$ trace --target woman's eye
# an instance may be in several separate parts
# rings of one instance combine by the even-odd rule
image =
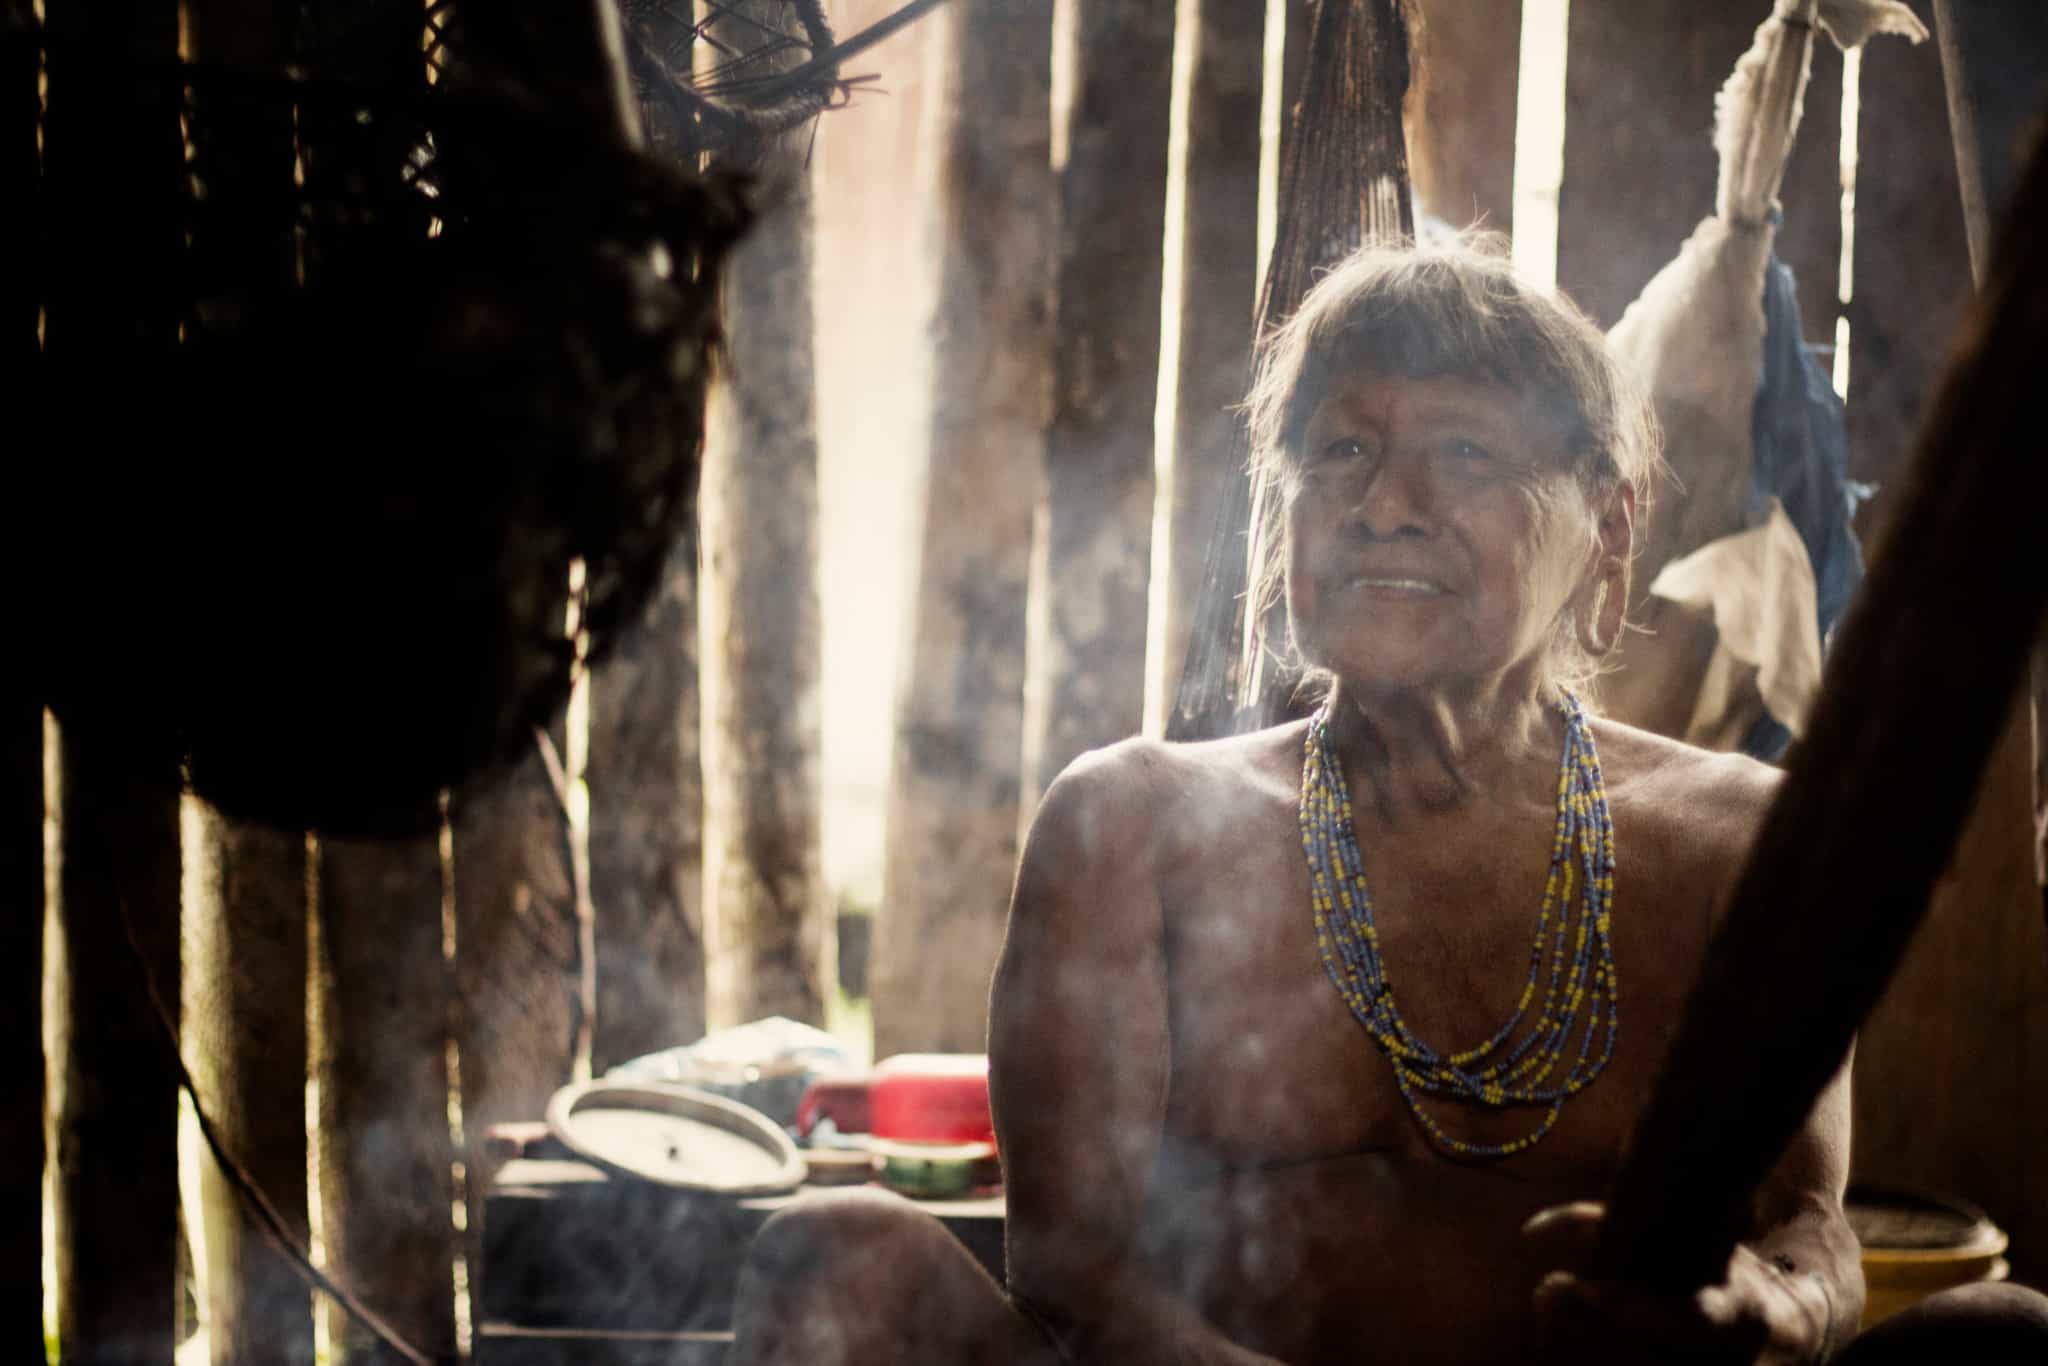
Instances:
[[[1454,438],[1444,443],[1443,449],[1449,454],[1461,459],[1482,461],[1492,459],[1491,452],[1475,442],[1460,438]]]

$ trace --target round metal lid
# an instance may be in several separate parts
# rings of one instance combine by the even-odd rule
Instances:
[[[553,1135],[576,1156],[612,1172],[673,1188],[736,1197],[769,1195],[795,1190],[805,1179],[805,1166],[792,1140],[771,1119],[749,1106],[683,1085],[651,1082],[598,1082],[574,1084],[554,1093],[545,1116]]]

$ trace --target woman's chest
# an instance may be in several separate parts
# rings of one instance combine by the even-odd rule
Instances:
[[[1226,886],[1181,888],[1169,908],[1169,1001],[1173,1050],[1168,1129],[1246,1161],[1285,1161],[1337,1152],[1428,1147],[1430,1127],[1458,1141],[1494,1147],[1554,1123],[1548,1143],[1600,1154],[1620,1144],[1657,1069],[1704,942],[1704,908],[1686,904],[1654,870],[1617,866],[1612,901],[1586,898],[1583,873],[1560,874],[1549,857],[1549,841],[1483,831],[1458,840],[1416,833],[1414,848],[1396,851],[1385,833],[1360,843],[1369,853],[1351,907],[1314,904],[1309,860],[1297,844],[1285,857],[1242,855]],[[1492,1108],[1429,1095],[1414,1051],[1448,1059],[1479,1051],[1458,1066],[1469,1075],[1493,1067],[1509,1071],[1534,1103]],[[1541,1095],[1583,1079],[1553,1121]],[[1404,1058],[1411,1097],[1400,1086],[1396,1058]]]

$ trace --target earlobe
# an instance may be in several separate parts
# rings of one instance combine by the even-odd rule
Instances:
[[[1619,638],[1627,607],[1629,579],[1627,559],[1620,555],[1609,555],[1602,558],[1597,579],[1591,588],[1584,608],[1577,618],[1578,643],[1585,652],[1597,660],[1613,649]]]
[[[1624,479],[1615,490],[1603,516],[1599,530],[1601,553],[1596,572],[1597,576],[1578,621],[1579,644],[1592,658],[1604,657],[1618,642],[1628,606],[1630,582],[1630,551],[1632,547],[1635,500],[1634,486]]]

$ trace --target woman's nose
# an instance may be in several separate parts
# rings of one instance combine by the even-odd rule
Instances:
[[[1367,471],[1347,512],[1346,525],[1354,533],[1372,540],[1394,539],[1404,536],[1427,535],[1434,522],[1434,493],[1426,461],[1396,449],[1377,461]]]

